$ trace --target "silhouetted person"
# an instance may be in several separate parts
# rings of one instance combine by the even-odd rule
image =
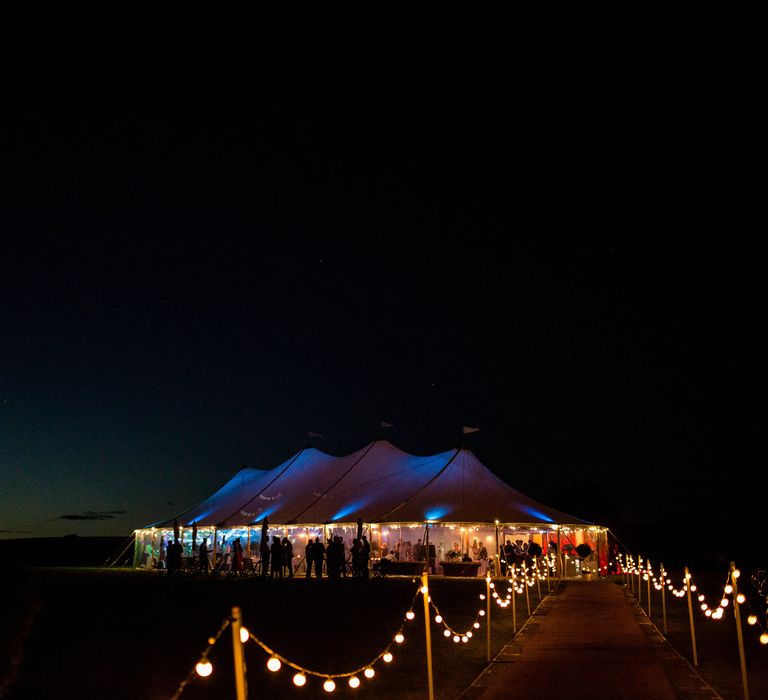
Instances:
[[[204,575],[208,575],[210,568],[209,551],[207,543],[207,538],[203,538],[202,542],[200,546],[198,555],[199,559],[199,563],[200,573]]]
[[[283,574],[283,559],[282,546],[278,536],[273,536],[273,541],[270,550],[270,557],[271,561],[270,570],[270,576],[273,578],[282,578]]]
[[[264,579],[269,575],[270,559],[270,548],[268,536],[265,534],[261,539],[259,548],[261,563],[261,575]]]
[[[318,535],[313,546],[312,551],[314,566],[315,570],[315,574],[318,579],[322,578],[323,564],[325,557],[326,548]]]
[[[239,536],[234,542],[233,548],[232,565],[232,571],[235,575],[239,575],[243,574],[245,569],[244,564],[244,558],[242,545]]]
[[[283,567],[287,576],[289,577],[293,577],[292,559],[293,559],[293,546],[288,537],[284,537],[281,543],[283,560]]]
[[[354,577],[362,577],[362,566],[363,550],[361,540],[354,538],[351,552],[352,556],[352,572]]]
[[[168,545],[166,561],[168,573],[172,575],[177,575],[181,572],[182,556],[183,549],[182,546],[177,540]]]
[[[342,556],[338,535],[330,540],[326,550],[326,569],[328,577],[332,579],[338,579],[342,564]]]
[[[366,535],[362,535],[362,574],[363,578],[369,578],[369,563],[370,559],[371,547]]]
[[[309,538],[306,545],[305,550],[306,577],[309,578],[311,577],[313,564],[314,561],[313,556],[313,552],[314,544],[312,538]]]

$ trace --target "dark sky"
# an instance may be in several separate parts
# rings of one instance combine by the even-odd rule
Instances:
[[[191,56],[10,61],[2,67],[0,324],[0,535],[121,534],[192,506],[245,466],[273,467],[303,446],[308,429],[325,435],[319,447],[337,455],[354,451],[376,437],[381,419],[396,424],[390,440],[415,454],[454,447],[463,424],[480,427],[469,444],[495,473],[535,498],[634,536],[638,526],[708,521],[715,536],[733,520],[757,522],[759,475],[738,486],[758,431],[752,402],[760,384],[762,259],[758,246],[755,89],[745,77],[748,58],[728,25],[676,33],[659,30],[602,40],[570,41],[543,31],[514,52],[361,62],[306,55],[265,66],[247,51],[224,51],[213,61]]]

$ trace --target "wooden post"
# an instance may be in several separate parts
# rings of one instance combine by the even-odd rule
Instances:
[[[651,609],[651,574],[652,572],[650,560],[648,560],[647,563],[646,575],[647,577],[647,596],[648,616],[650,619],[652,614]]]
[[[749,695],[747,673],[743,638],[738,597],[738,587],[737,580],[740,574],[735,568],[734,562],[730,562],[730,577],[732,588],[732,594],[737,633],[740,661],[743,692],[744,700],[749,700]]]
[[[536,574],[535,573],[536,579],[539,603],[541,600],[541,591],[540,578],[539,559],[538,557],[534,557],[535,566]]]
[[[490,584],[490,575],[486,575],[486,590],[487,588],[486,597],[487,609],[486,613],[487,621],[487,663],[491,664],[491,600],[492,600]]]
[[[530,617],[531,615],[530,602],[529,597],[528,574],[527,567],[524,562],[522,568],[524,573],[523,580],[525,591],[526,600],[527,608],[527,616]]]
[[[514,567],[512,570],[512,575],[510,579],[511,580],[513,589],[512,594],[512,606],[513,628],[513,635],[517,633],[516,610],[516,570]],[[508,571],[509,574],[509,568]]]
[[[695,631],[692,604],[690,585],[691,577],[687,565],[684,570],[685,574],[685,581],[687,592],[687,598],[689,614],[690,627],[692,644],[693,663],[694,667],[698,665]]]
[[[240,638],[241,624],[241,611],[239,607],[232,607],[231,612],[232,620],[231,624],[233,644],[234,668],[236,695],[237,700],[245,700],[247,697],[247,685],[245,673],[245,666],[243,650],[243,644]]]
[[[637,566],[637,583],[638,603],[642,608],[642,559],[640,555],[638,555]]]
[[[434,690],[432,660],[431,637],[431,622],[429,606],[428,566],[422,576],[422,590],[424,610],[425,638],[426,644],[427,664],[428,686],[428,696],[429,700],[434,700]],[[429,550],[427,544],[427,560],[429,556]]]
[[[665,636],[667,635],[667,627],[666,604],[665,596],[666,584],[666,573],[664,569],[663,562],[660,565],[660,574],[662,586],[661,591],[662,602],[663,620],[663,628]]]

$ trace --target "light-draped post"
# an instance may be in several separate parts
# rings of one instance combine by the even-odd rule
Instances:
[[[486,615],[487,619],[486,623],[487,627],[487,663],[491,663],[491,580],[490,575],[486,575],[486,600],[487,608]]]
[[[536,556],[534,559],[536,572],[535,574],[537,586],[538,596],[538,600],[541,601],[541,591],[540,578],[539,560]]]
[[[642,608],[642,557],[638,554],[637,567],[637,593],[638,603]]]
[[[513,628],[513,634],[516,634],[517,630],[516,613],[516,571],[513,567],[511,580],[513,589],[512,596],[512,606]]]
[[[531,615],[530,602],[529,597],[528,574],[527,567],[524,562],[522,567],[523,571],[523,583],[525,590],[528,617],[532,616]]]
[[[661,592],[662,603],[663,619],[663,628],[665,636],[667,633],[667,625],[666,604],[665,595],[666,585],[666,573],[662,562],[660,564]]]
[[[694,623],[691,593],[691,575],[687,566],[684,570],[685,574],[685,578],[690,626],[692,645],[693,665],[697,667],[698,663]]]
[[[740,659],[741,673],[744,700],[749,700],[749,695],[747,673],[743,638],[740,613],[738,587],[737,580],[740,574],[739,570],[735,568],[734,562],[730,562],[730,577],[734,607],[734,613],[736,624],[737,635]]]
[[[233,607],[231,610],[231,622],[233,646],[234,670],[236,693],[237,700],[246,700],[247,696],[247,685],[245,673],[245,665],[243,649],[243,643],[240,638],[241,628],[241,611],[239,607]]]
[[[646,572],[647,582],[647,597],[648,615],[649,619],[652,615],[651,608],[651,583],[652,571],[650,559],[646,562],[647,566]]]
[[[421,590],[423,597],[426,648],[427,660],[428,690],[428,696],[429,700],[434,700],[434,689],[432,660],[431,637],[431,623],[429,607],[428,565],[422,576],[422,585]],[[427,543],[427,558],[429,554],[429,548]]]

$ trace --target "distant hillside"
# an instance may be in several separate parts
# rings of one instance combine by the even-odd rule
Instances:
[[[71,535],[58,538],[33,538],[0,540],[0,556],[7,565],[30,566],[69,566],[80,567],[101,566],[117,558],[128,544],[130,536],[120,537],[84,537]],[[116,565],[130,565],[133,557],[133,546],[131,543]]]

